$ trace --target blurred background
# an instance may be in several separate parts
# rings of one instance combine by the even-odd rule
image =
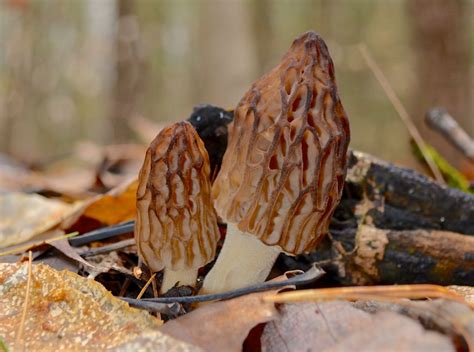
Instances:
[[[416,167],[406,129],[358,50],[358,44],[365,43],[427,141],[435,146],[447,160],[462,170],[469,166],[463,157],[424,125],[424,112],[435,106],[444,106],[470,135],[474,135],[474,0],[297,0],[156,0],[0,0],[0,153],[25,162],[44,162],[66,157],[79,142],[90,141],[101,145],[149,141],[136,131],[148,121],[163,124],[188,117],[194,105],[205,102],[233,109],[250,84],[277,63],[296,36],[310,29],[318,31],[326,40],[334,61],[340,96],[351,121],[352,147],[407,166]]]

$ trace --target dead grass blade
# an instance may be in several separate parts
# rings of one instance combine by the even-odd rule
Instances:
[[[432,157],[427,151],[427,147],[425,142],[409,114],[398,97],[388,80],[369,52],[367,46],[364,44],[360,44],[359,49],[367,65],[374,75],[376,79],[381,86],[389,100],[399,115],[400,118],[407,128],[409,133],[422,153],[422,155],[437,181],[442,184],[445,184],[444,178]]]

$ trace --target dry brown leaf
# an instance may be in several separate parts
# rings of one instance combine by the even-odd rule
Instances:
[[[451,300],[442,299],[426,300],[422,301],[418,300],[414,300],[403,300],[382,301],[376,300],[365,300],[352,303],[353,307],[363,310],[369,313],[375,313],[381,311],[389,311],[401,314],[417,321],[430,328],[450,337],[453,342],[458,346],[463,346],[459,350],[464,349],[474,351],[474,312],[469,305]]]
[[[38,247],[69,236],[69,234],[65,235],[64,231],[56,229],[50,231],[44,232],[34,237],[34,238],[18,244],[14,244],[6,247],[0,250],[0,257],[3,257],[9,255],[21,254],[36,247]]]
[[[84,267],[84,269],[88,274],[88,278],[94,278],[103,273],[107,273],[113,270],[131,276],[133,275],[133,272],[129,269],[126,268],[122,259],[116,251],[112,251],[104,254],[100,254],[88,257],[88,262],[93,265],[90,267]]]
[[[136,202],[137,180],[131,180],[113,189],[104,195],[96,197],[85,208],[83,215],[97,220],[105,224],[111,225],[134,219],[136,210]]]
[[[93,265],[82,258],[75,249],[71,246],[66,238],[64,238],[59,240],[50,242],[50,244],[66,256],[84,265],[85,266],[93,267]]]
[[[281,319],[268,323],[261,338],[263,351],[404,351],[455,351],[454,347],[448,338],[436,332],[427,331],[416,321],[396,313],[386,312],[371,314],[352,307],[349,302],[326,302],[322,303],[306,302],[305,303],[287,304],[280,307]]]
[[[165,324],[161,329],[161,331],[174,337],[200,347],[207,351],[241,351],[243,343],[251,329],[260,323],[267,322],[276,318],[277,312],[273,303],[264,302],[262,297],[269,293],[265,292],[263,293],[256,293],[240,297],[230,300],[205,305],[186,315]]]
[[[36,236],[56,226],[67,217],[76,211],[80,204],[71,205],[61,202],[55,200],[51,200],[36,194],[10,193],[4,193],[0,195],[0,248],[2,248],[27,241]]]
[[[160,326],[160,321],[145,312],[131,308],[125,303],[114,297],[100,284],[67,271],[58,272],[45,265],[32,265],[32,276],[27,314],[24,324],[24,338],[22,342],[26,350],[34,351],[45,350],[101,350],[119,345],[131,340],[150,329],[155,329]],[[24,306],[28,272],[26,263],[22,264],[0,264],[0,335],[10,349],[14,349],[15,338],[20,325],[21,313]],[[161,339],[169,339],[162,334]]]

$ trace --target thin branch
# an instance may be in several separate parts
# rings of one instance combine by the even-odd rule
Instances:
[[[79,254],[83,257],[86,257],[105,253],[135,245],[135,241],[132,237],[132,239],[128,239],[99,247],[89,249]]]
[[[425,118],[428,126],[439,133],[445,138],[457,149],[462,152],[464,156],[468,158],[470,161],[474,162],[474,140],[468,135],[451,115],[443,108],[434,108],[426,113]]]
[[[98,241],[111,238],[113,237],[131,232],[133,232],[134,228],[134,221],[130,221],[116,225],[110,226],[89,232],[73,238],[69,240],[71,246],[81,246],[87,244],[91,242]]]
[[[319,279],[324,274],[323,270],[315,266],[314,266],[306,272],[282,281],[270,281],[239,289],[216,294],[211,294],[181,297],[170,297],[148,298],[139,300],[123,297],[119,297],[135,306],[140,307],[141,302],[145,302],[165,304],[174,303],[188,303],[205,302],[209,301],[229,299],[255,292],[260,292],[292,285],[303,285],[311,283]]]

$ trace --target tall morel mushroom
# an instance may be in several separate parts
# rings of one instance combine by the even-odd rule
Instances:
[[[210,169],[208,156],[203,143],[194,129],[188,122],[178,122],[162,130],[152,142],[146,153],[145,160],[139,175],[139,184],[137,192],[137,215],[135,237],[139,256],[152,271],[164,270],[164,274],[161,292],[165,292],[178,282],[182,285],[195,286],[198,269],[214,259],[217,242],[220,236],[217,225],[217,217],[211,201]]]
[[[294,256],[309,251],[315,247],[327,230],[333,212],[340,199],[344,182],[350,133],[348,119],[338,96],[334,73],[334,67],[327,48],[322,38],[314,32],[308,32],[296,39],[278,66],[254,83],[235,109],[228,145],[220,172],[213,186],[214,204],[219,215],[227,224],[227,233],[223,248],[214,266],[205,279],[201,293],[216,293],[265,281],[280,251]]]

